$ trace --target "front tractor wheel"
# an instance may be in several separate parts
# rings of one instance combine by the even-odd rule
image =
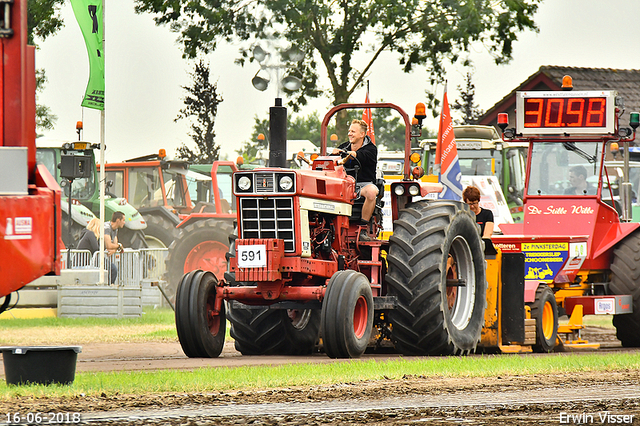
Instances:
[[[389,312],[393,340],[398,350],[407,355],[433,355],[464,354],[474,351],[480,339],[483,324],[486,299],[485,263],[481,240],[474,217],[465,205],[451,201],[428,201],[424,200],[409,205],[400,212],[399,219],[394,222],[394,232],[389,241],[390,246],[387,258],[389,266],[385,281],[388,287],[388,294],[397,297],[398,308]]]
[[[350,270],[336,272],[329,281],[322,306],[321,319],[321,326],[324,350],[330,358],[353,358],[360,357],[365,351],[369,342],[372,332],[374,311],[373,306],[373,298],[370,283],[365,275],[355,271]]]
[[[178,337],[184,353],[191,358],[214,358],[219,356],[224,346],[226,328],[225,305],[221,304],[220,312],[216,313],[215,308],[217,286],[218,282],[215,276],[209,272],[197,270],[184,275],[179,284],[176,296],[175,318]]]
[[[558,310],[557,305],[553,291],[546,285],[541,285],[536,289],[535,301],[530,305],[531,311],[531,316],[536,322],[536,343],[532,349],[537,352],[550,352],[556,347],[558,327]]]

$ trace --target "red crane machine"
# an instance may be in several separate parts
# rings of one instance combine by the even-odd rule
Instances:
[[[0,311],[4,311],[10,303],[11,294],[35,279],[46,274],[60,274],[61,222],[60,202],[62,190],[44,166],[36,164],[36,111],[35,46],[27,46],[27,0],[0,1],[0,44],[2,63],[0,71],[0,297],[4,297]]]

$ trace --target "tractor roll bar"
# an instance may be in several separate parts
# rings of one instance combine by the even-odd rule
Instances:
[[[409,181],[411,174],[410,166],[411,144],[411,123],[409,117],[403,109],[396,105],[391,103],[345,103],[336,106],[327,112],[321,124],[321,155],[326,155],[327,141],[327,127],[330,120],[335,113],[344,109],[373,108],[389,108],[397,110],[405,121],[405,148],[404,171],[404,179]]]

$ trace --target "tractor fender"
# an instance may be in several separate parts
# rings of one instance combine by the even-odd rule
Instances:
[[[182,229],[188,225],[200,221],[210,219],[216,219],[223,222],[227,222],[231,223],[235,226],[236,219],[236,215],[234,214],[221,215],[217,214],[191,214],[188,216],[175,227],[178,229]]]
[[[602,241],[601,245],[597,249],[594,253],[594,259],[596,259],[604,253],[613,249],[615,245],[616,245],[633,232],[640,227],[640,223],[621,223],[616,227],[612,227],[608,234],[606,239]]]
[[[442,192],[444,188],[443,184],[439,183],[431,182],[427,182],[419,181],[420,189],[421,193],[420,195],[425,198],[428,194],[435,193],[440,193]]]
[[[130,204],[129,204],[125,198],[107,198],[105,201],[105,212],[111,212],[120,211],[125,214],[125,227],[133,231],[146,229],[146,223],[140,213]],[[110,214],[106,214],[109,217],[105,217],[105,221],[110,220]]]
[[[152,207],[144,207],[137,210],[142,215],[148,215],[161,217],[171,223],[176,227],[180,224],[180,219],[177,214],[173,212],[165,206],[156,206]]]
[[[71,218],[73,222],[77,223],[83,227],[83,228],[87,226],[88,222],[92,219],[96,217],[87,207],[81,204],[72,204],[71,211]],[[69,204],[67,199],[62,199],[60,204],[60,208],[63,215],[68,215],[69,211]]]

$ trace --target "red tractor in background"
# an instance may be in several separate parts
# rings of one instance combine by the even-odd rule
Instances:
[[[640,346],[640,278],[638,272],[640,257],[640,224],[621,221],[622,211],[616,210],[608,174],[604,164],[607,143],[613,141],[627,145],[634,140],[639,114],[631,113],[631,128],[619,128],[619,119],[623,112],[621,98],[613,91],[566,91],[544,92],[516,92],[516,128],[508,128],[508,116],[500,113],[499,122],[505,141],[528,142],[529,149],[524,200],[524,219],[521,223],[501,225],[503,235],[493,236],[493,242],[505,253],[525,253],[525,303],[529,306],[531,317],[536,320],[537,348],[542,351],[552,351],[559,342],[558,333],[568,333],[573,324],[558,326],[558,316],[562,314],[573,315],[581,323],[582,314],[614,314],[613,322],[623,346]],[[577,340],[563,342],[585,344],[578,334]],[[625,196],[630,205],[631,191]]]
[[[225,256],[229,249],[229,236],[233,233],[235,217],[235,201],[232,196],[231,175],[238,169],[232,161],[217,161],[208,167],[208,177],[192,171],[187,161],[166,159],[166,151],[161,150],[157,154],[134,158],[121,163],[109,163],[105,165],[106,176],[110,184],[108,189],[114,196],[126,198],[143,216],[147,224],[146,237],[157,241],[156,247],[169,247],[166,263],[168,276],[166,292],[170,299],[174,298],[177,284],[185,273],[195,269],[205,269],[222,276],[226,270],[227,262]]]
[[[0,297],[4,297],[0,311],[4,311],[10,303],[10,295],[38,277],[48,274],[60,275],[61,223],[61,188],[43,165],[36,165],[36,110],[35,47],[27,45],[27,0],[15,0],[11,2],[5,2],[0,10],[0,41],[2,64],[0,72],[0,274]]]
[[[228,255],[230,268],[224,277],[204,270],[193,270],[183,276],[178,287],[176,302],[176,326],[182,348],[188,357],[217,357],[224,343],[227,318],[231,323],[231,333],[237,350],[246,355],[311,353],[321,337],[323,350],[332,358],[360,357],[372,342],[392,341],[396,350],[406,354],[451,354],[472,352],[480,342],[486,303],[485,265],[482,242],[473,215],[465,204],[453,201],[422,199],[443,190],[439,183],[422,182],[423,168],[410,169],[411,137],[419,136],[420,124],[412,126],[408,115],[398,106],[388,103],[338,105],[328,112],[321,125],[322,155],[313,161],[311,170],[267,168],[236,172],[232,179],[237,208],[237,232]],[[366,229],[373,241],[360,241],[360,211],[363,201],[356,196],[354,177],[348,176],[339,156],[326,156],[327,126],[332,116],[345,108],[392,108],[401,115],[406,127],[405,138],[406,154],[403,178],[390,185],[394,233],[388,241],[376,238],[382,227],[381,211],[384,181],[377,181],[380,193],[373,217]],[[423,104],[416,114],[419,123],[425,116]],[[524,320],[521,325],[524,341]]]
[[[222,277],[227,269],[227,261],[226,256],[229,249],[229,242],[234,230],[236,218],[236,202],[233,196],[232,183],[232,174],[238,170],[236,164],[230,161],[217,161],[212,164],[210,173],[211,179],[208,190],[201,187],[199,191],[204,200],[199,199],[197,204],[191,211],[176,227],[180,232],[169,248],[168,255],[166,260],[168,279],[168,293],[175,295],[177,286],[184,274],[197,269],[204,269]]]

